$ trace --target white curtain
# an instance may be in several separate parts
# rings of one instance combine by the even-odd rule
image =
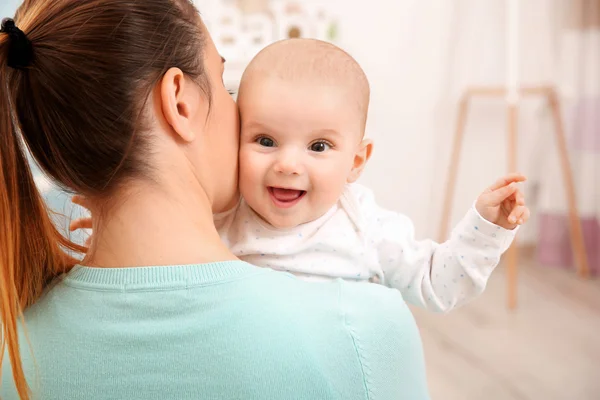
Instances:
[[[559,85],[568,141],[569,154],[573,169],[584,238],[586,244],[588,260],[592,274],[600,272],[600,0],[573,0],[560,3],[561,9],[561,19],[558,28],[558,41],[560,74]],[[545,172],[541,177],[540,188],[539,233],[538,258],[542,264],[569,267],[574,266],[568,226],[568,209],[555,146],[551,144],[544,149],[543,167]],[[542,124],[540,128],[544,135],[552,137],[552,127]]]

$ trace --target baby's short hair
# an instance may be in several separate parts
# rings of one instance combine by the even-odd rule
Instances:
[[[306,82],[343,87],[355,98],[359,112],[363,114],[365,122],[370,100],[370,89],[368,80],[363,70],[354,58],[340,48],[330,43],[314,39],[300,39],[296,38],[278,41],[266,47],[258,53],[250,63],[244,72],[240,86],[241,94],[246,80],[262,77],[275,77],[288,81],[302,83]]]

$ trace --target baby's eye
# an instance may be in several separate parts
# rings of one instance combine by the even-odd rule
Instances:
[[[257,139],[257,143],[262,146],[265,147],[274,147],[275,144],[273,140],[269,138],[265,137],[262,137]]]
[[[311,151],[318,152],[323,152],[327,150],[332,147],[326,142],[322,141],[318,142],[316,142],[312,144],[311,143],[310,149]]]

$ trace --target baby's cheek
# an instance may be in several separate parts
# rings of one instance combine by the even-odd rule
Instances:
[[[240,157],[239,164],[239,185],[242,196],[246,198],[251,194],[252,188],[257,186],[257,172],[248,159]]]
[[[239,162],[240,178],[255,180],[259,173],[259,165],[258,161],[251,151],[242,148],[240,149]]]
[[[321,199],[320,199],[322,203],[329,207],[334,205],[337,202],[343,191],[346,183],[346,177],[339,173],[332,173],[330,174],[323,174],[320,178],[319,186],[320,186]]]

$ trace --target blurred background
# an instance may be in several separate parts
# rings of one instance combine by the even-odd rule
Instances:
[[[516,309],[508,310],[505,259],[478,300],[445,316],[413,310],[424,341],[431,392],[433,400],[510,399],[600,399],[600,237],[600,0],[542,0],[512,1],[515,19],[508,18],[511,0],[321,0],[195,0],[221,53],[227,58],[226,84],[234,91],[245,65],[265,44],[288,37],[312,37],[334,42],[355,57],[368,75],[373,93],[366,134],[375,140],[375,152],[361,181],[372,188],[383,206],[409,215],[415,223],[417,238],[443,238],[441,231],[454,140],[459,122],[460,103],[475,88],[505,88],[508,82],[545,90],[519,97],[516,153],[508,145],[506,100],[504,96],[471,96],[465,113],[462,143],[448,218],[452,227],[472,204],[478,194],[508,170],[509,157],[516,157],[517,169],[529,176],[524,188],[533,218],[518,234],[518,303]],[[590,274],[586,279],[577,275],[569,228],[568,186],[561,163],[560,150],[569,157],[572,180]],[[56,218],[62,228],[81,213],[70,205],[69,197],[36,171],[39,186],[52,208],[65,216]],[[20,0],[1,0],[2,16],[12,16]],[[556,123],[558,112],[566,144],[562,147]],[[507,48],[515,48],[514,64],[508,63]],[[557,93],[556,102],[549,101],[547,93]]]

